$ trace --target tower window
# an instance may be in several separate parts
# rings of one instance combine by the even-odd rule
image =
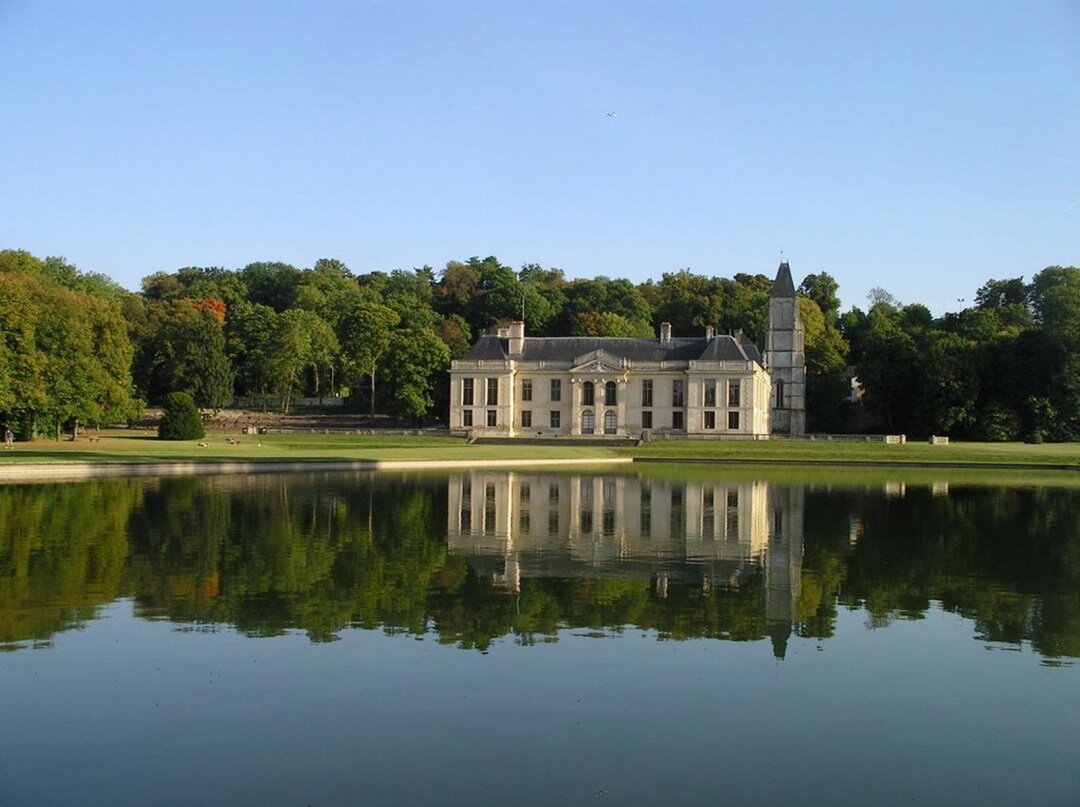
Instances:
[[[779,379],[776,383],[775,398],[775,408],[780,409],[784,408],[784,381]]]

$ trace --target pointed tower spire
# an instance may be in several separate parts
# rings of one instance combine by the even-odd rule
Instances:
[[[796,292],[789,265],[786,261],[782,261],[779,266],[778,272],[773,285],[770,296],[776,298],[795,298]]]

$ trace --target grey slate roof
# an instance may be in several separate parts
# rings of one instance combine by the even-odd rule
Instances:
[[[777,275],[771,290],[771,297],[784,298],[792,298],[796,296],[796,292],[791,273],[788,263],[785,261],[780,264]]]
[[[729,335],[722,335],[709,340],[705,338],[674,338],[669,345],[663,345],[655,339],[616,338],[612,337],[525,337],[522,355],[512,357],[523,361],[540,361],[562,363],[571,363],[577,358],[601,349],[614,356],[642,362],[679,361],[703,360],[708,361],[756,361],[762,365],[761,355],[756,347],[744,337],[741,342]],[[508,339],[490,335],[481,337],[464,358],[469,361],[486,360],[504,360],[511,357],[508,351]]]

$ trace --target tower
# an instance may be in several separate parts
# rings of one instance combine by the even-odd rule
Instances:
[[[800,435],[805,434],[806,402],[806,377],[804,343],[804,329],[798,309],[795,288],[788,263],[782,261],[770,294],[768,327],[765,347],[767,367],[772,380],[771,432],[777,434]]]

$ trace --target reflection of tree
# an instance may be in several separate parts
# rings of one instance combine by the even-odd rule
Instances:
[[[978,639],[1015,643],[1027,640],[1045,656],[1080,656],[1080,602],[1075,594],[1080,588],[1080,498],[1074,490],[1036,487],[952,488],[948,496],[932,497],[928,489],[910,491],[904,500],[860,496],[851,506],[860,509],[866,530],[848,565],[842,601],[849,606],[865,605],[875,617],[920,618],[935,599],[945,608],[975,621]]]
[[[77,626],[95,615],[97,608],[123,595],[122,575],[128,548],[125,527],[130,512],[141,500],[141,485],[135,481],[95,481],[78,485],[14,486],[0,487],[0,649],[27,640],[48,640],[55,632]]]
[[[607,567],[565,576],[539,573],[523,576],[514,595],[446,549],[447,484],[445,478],[374,475],[259,475],[0,487],[0,647],[39,639],[80,624],[117,597],[134,596],[139,614],[191,623],[229,624],[250,635],[266,636],[301,628],[315,641],[328,641],[347,626],[422,633],[432,627],[441,642],[481,650],[503,635],[523,644],[548,641],[567,628],[613,632],[632,626],[672,639],[703,637],[757,641],[771,634],[763,604],[767,595],[764,569],[751,570],[733,587],[705,584],[705,573],[693,564],[665,566],[665,586],[659,587],[655,572]],[[1028,642],[1045,657],[1080,657],[1080,498],[1074,490],[1043,487],[952,486],[945,496],[911,485],[903,498],[886,498],[877,490],[806,488],[801,578],[793,613],[794,631],[803,637],[831,637],[838,605],[867,608],[871,624],[923,616],[933,602],[974,621],[977,639],[998,642]]]

